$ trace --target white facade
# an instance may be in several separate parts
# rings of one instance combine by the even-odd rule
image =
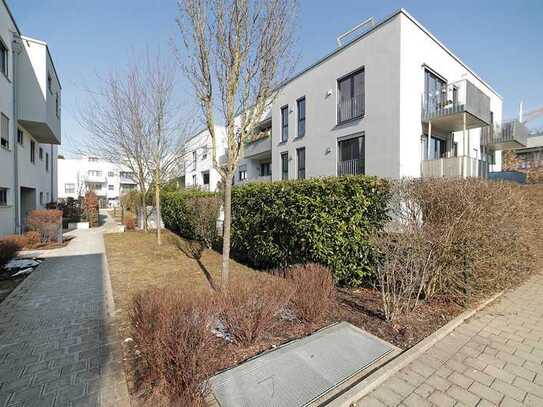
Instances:
[[[259,138],[245,146],[245,154],[235,175],[235,183],[356,174],[362,173],[387,178],[442,176],[486,176],[487,172],[501,170],[501,147],[498,141],[502,117],[502,98],[485,82],[410,15],[402,9],[284,83],[271,107],[271,113],[260,123]]]
[[[61,112],[60,108],[61,86],[46,43],[23,36],[19,30],[4,0],[0,4],[0,122],[0,136],[2,140],[0,151],[0,235],[18,233],[24,230],[26,216],[33,209],[45,208],[46,204],[57,200],[57,147],[61,142]]]
[[[102,207],[110,207],[119,205],[119,198],[124,194],[137,188],[137,184],[134,180],[133,173],[128,169],[119,165],[101,160],[95,157],[82,157],[77,159],[58,159],[58,183],[59,189],[58,193],[59,199],[73,198],[76,199],[90,191],[94,191],[97,195],[100,201]]]
[[[207,129],[199,132],[185,141],[185,145],[183,158],[180,164],[182,171],[182,182],[184,187],[192,187],[212,191],[216,191],[221,180],[219,173],[213,168],[211,135]],[[215,132],[217,136],[217,144],[216,149],[219,159],[224,155],[226,147],[226,141],[225,128],[221,126],[215,126]]]

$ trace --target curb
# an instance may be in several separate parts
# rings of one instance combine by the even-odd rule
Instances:
[[[465,321],[492,303],[502,295],[505,291],[501,291],[478,305],[474,308],[464,312],[430,335],[412,347],[408,349],[379,369],[365,378],[336,398],[327,405],[331,407],[348,406],[356,406],[356,402],[371,392],[381,384],[400,370],[405,367],[440,340],[456,329],[460,325]]]

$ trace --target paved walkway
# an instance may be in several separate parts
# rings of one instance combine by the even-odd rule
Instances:
[[[422,407],[434,405],[439,406],[543,406],[543,276],[537,275],[517,289],[507,292],[502,298],[467,321],[405,368],[390,378],[374,391],[357,403],[359,407],[406,406]]]
[[[105,264],[104,249],[102,233],[111,225],[97,229],[70,232],[75,238],[64,248],[48,251],[47,258],[0,306],[0,406],[128,406],[128,395],[121,354],[115,330],[110,322],[113,305],[109,278]]]

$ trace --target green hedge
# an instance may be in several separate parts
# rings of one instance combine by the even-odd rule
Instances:
[[[267,269],[301,263],[316,262],[330,267],[334,271],[337,284],[354,286],[360,285],[371,271],[375,255],[368,241],[370,230],[382,227],[387,219],[387,206],[390,194],[388,181],[366,176],[351,176],[312,179],[301,181],[285,181],[269,183],[253,183],[233,188],[232,205],[232,252],[237,259],[258,269]]]
[[[190,206],[186,202],[192,198],[213,197],[217,195],[213,193],[192,189],[185,189],[180,191],[166,192],[161,193],[161,213],[162,219],[166,228],[188,239],[197,239],[197,231],[194,225],[195,219]]]

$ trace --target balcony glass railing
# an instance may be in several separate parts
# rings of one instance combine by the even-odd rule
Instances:
[[[338,168],[337,172],[339,177],[340,176],[353,175],[364,174],[364,163],[362,159],[354,159],[348,160],[338,162]]]

